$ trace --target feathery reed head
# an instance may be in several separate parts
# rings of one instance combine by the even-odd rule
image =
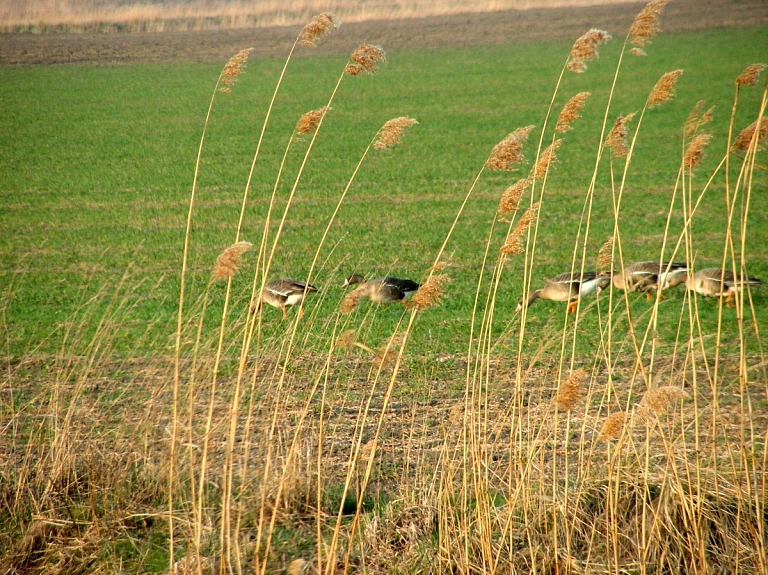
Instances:
[[[509,235],[500,250],[501,254],[506,255],[512,255],[521,254],[525,252],[523,238],[536,218],[540,207],[540,203],[536,203],[531,206],[524,214],[517,223],[515,227]]]
[[[225,65],[220,75],[220,81],[224,86],[219,89],[220,92],[228,93],[231,92],[231,87],[235,85],[239,76],[243,73],[249,54],[255,49],[249,48],[241,51],[234,55],[230,59]]]
[[[674,97],[674,87],[679,77],[683,72],[683,70],[679,69],[664,74],[655,85],[648,97],[647,102],[648,108],[654,108]]]
[[[611,155],[616,158],[627,157],[629,150],[626,142],[627,134],[627,124],[631,121],[635,114],[634,112],[623,116],[619,115],[605,140],[605,146],[611,149]]]
[[[633,47],[628,51],[632,54],[636,56],[647,56],[647,53],[643,50],[642,49],[637,47]]]
[[[323,107],[303,114],[297,123],[295,129],[297,133],[308,134],[314,133],[322,119],[333,108],[329,107]]]
[[[213,280],[231,279],[236,275],[242,254],[251,248],[252,244],[248,242],[241,241],[226,248],[216,259],[212,275]]]
[[[337,336],[335,342],[335,347],[340,347],[346,349],[350,348],[354,344],[356,336],[356,332],[353,328],[345,331]]]
[[[378,150],[384,150],[401,142],[405,128],[418,124],[417,120],[407,117],[399,117],[386,122],[381,129],[378,137],[374,144],[374,148]]]
[[[494,147],[485,165],[489,170],[503,170],[507,171],[511,170],[513,165],[522,162],[524,158],[523,153],[523,145],[534,126],[529,124],[529,126],[518,128],[507,136]]]
[[[597,47],[601,44],[611,39],[611,35],[604,31],[596,29],[592,29],[576,40],[571,50],[567,67],[572,71],[576,73],[583,73],[586,69],[586,61],[598,57]]]
[[[598,275],[604,272],[612,270],[614,237],[610,236],[604,243],[599,250],[596,265],[596,270]]]
[[[618,439],[622,434],[626,423],[627,415],[625,411],[618,411],[610,414],[605,420],[599,433],[599,439],[605,440]]]
[[[559,148],[562,142],[562,139],[557,139],[541,153],[536,164],[532,169],[529,177],[532,179],[543,179],[548,172],[551,166],[557,162],[556,152]]]
[[[443,274],[432,274],[427,280],[416,292],[412,297],[410,301],[410,305],[417,310],[425,309],[439,303],[444,294],[444,285],[450,281],[449,275]]]
[[[520,200],[528,187],[531,183],[533,181],[527,178],[523,178],[505,190],[501,197],[498,210],[502,214],[509,214],[514,212],[518,209]]]
[[[360,301],[362,297],[361,288],[363,286],[359,286],[359,287],[347,294],[342,302],[340,310],[342,314],[346,314],[350,313],[356,309],[359,305]]]
[[[570,124],[581,116],[579,113],[583,107],[586,100],[591,94],[588,92],[580,92],[573,96],[565,105],[562,109],[558,117],[555,132],[560,133],[564,133],[572,128]]]
[[[757,131],[757,145],[756,150],[762,149],[760,144],[765,142],[768,131],[768,117],[764,117],[760,119],[759,128],[757,120],[741,131],[735,140],[732,146],[732,151],[747,151]]]
[[[365,74],[371,74],[375,73],[378,62],[386,62],[386,55],[384,51],[381,47],[367,44],[362,44],[354,51],[350,57],[350,61],[345,69],[345,73],[354,76]]]
[[[756,86],[760,74],[766,67],[766,65],[761,63],[757,63],[748,66],[737,78],[735,82],[737,86]]]
[[[658,24],[658,19],[661,12],[669,0],[651,0],[640,12],[635,18],[629,30],[630,44],[641,48],[649,42],[650,38],[659,32],[660,28]]]
[[[327,13],[321,13],[316,16],[308,23],[304,27],[299,37],[299,43],[306,46],[315,47],[315,42],[333,29],[339,28],[340,23],[337,23],[333,14]]]
[[[689,114],[685,122],[684,133],[687,136],[692,134],[700,128],[712,120],[714,106],[710,107],[706,112],[702,112],[705,102],[706,101],[700,99]]]
[[[579,399],[581,394],[581,384],[588,374],[584,369],[577,369],[568,376],[561,384],[555,398],[555,403],[560,410],[569,411],[573,408]]]
[[[700,162],[703,156],[704,147],[708,144],[712,136],[709,134],[698,134],[691,140],[684,156],[683,163],[685,167],[691,169],[697,166]]]
[[[648,389],[641,400],[639,405],[648,409],[655,413],[662,413],[666,411],[672,403],[689,395],[686,391],[681,388],[674,386],[662,386]]]

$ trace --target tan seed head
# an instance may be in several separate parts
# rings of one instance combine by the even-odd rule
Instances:
[[[561,111],[558,118],[555,130],[558,133],[564,133],[567,131],[572,129],[571,123],[580,117],[579,113],[583,107],[586,100],[591,94],[588,92],[580,92],[573,96],[566,104]]]
[[[633,118],[636,113],[631,113],[624,116],[619,115],[605,140],[605,146],[611,149],[611,155],[616,158],[627,157],[629,150],[626,142],[627,134],[627,125]]]
[[[341,23],[337,23],[333,14],[327,13],[321,13],[313,18],[310,22],[305,25],[299,37],[299,43],[306,46],[315,47],[316,41],[334,29],[338,28]]]
[[[764,117],[759,120],[759,128],[757,120],[741,131],[735,140],[732,146],[732,151],[742,151],[746,152],[749,148],[755,136],[755,132],[757,131],[757,150],[763,149],[760,144],[765,142],[768,131],[768,117]]]
[[[708,143],[712,137],[710,134],[698,134],[691,140],[684,156],[683,163],[686,168],[692,169],[699,164],[703,156],[704,148]]]
[[[513,165],[520,163],[524,160],[523,151],[523,145],[534,126],[529,124],[529,126],[518,128],[507,136],[494,147],[485,165],[489,170],[503,170],[507,171],[511,170]]]
[[[598,275],[606,271],[610,271],[612,268],[614,238],[614,236],[608,238],[599,250],[596,265]]]
[[[330,107],[323,107],[303,114],[297,123],[295,129],[297,133],[308,134],[314,133],[323,118],[332,108]]]
[[[599,433],[599,439],[606,440],[606,441],[619,438],[622,434],[626,423],[627,415],[625,411],[618,411],[610,414],[605,420]]]
[[[636,17],[630,27],[629,32],[630,42],[633,46],[642,47],[649,43],[651,37],[658,33],[660,29],[658,22],[659,17],[668,0],[651,0],[641,11]]]
[[[581,387],[583,380],[589,375],[584,369],[577,369],[568,376],[561,384],[555,399],[555,403],[560,410],[569,411],[573,408],[580,398],[581,394]]]
[[[684,71],[679,69],[674,71],[666,73],[661,77],[652,90],[648,97],[647,102],[648,108],[654,108],[671,99],[675,95],[674,88],[678,79],[683,72]]]
[[[235,85],[239,76],[243,73],[248,58],[253,49],[252,47],[241,51],[234,55],[230,59],[225,65],[220,75],[220,83],[224,85],[220,90],[222,92],[227,93],[231,92],[231,87]]]
[[[587,61],[598,57],[597,47],[611,39],[611,35],[604,31],[596,29],[592,29],[576,40],[569,55],[569,59],[567,66],[570,70],[576,73],[581,73],[585,71]]]
[[[532,179],[543,179],[549,170],[557,161],[556,152],[559,148],[563,140],[557,139],[541,153],[536,164],[532,169],[529,177]]]
[[[537,218],[540,205],[540,203],[535,203],[528,209],[520,219],[513,230],[508,236],[500,251],[504,255],[515,255],[524,253],[525,249],[523,239],[530,227]]]
[[[737,86],[756,86],[760,74],[766,67],[766,65],[761,63],[757,63],[748,66],[737,78],[735,82]]]
[[[527,178],[523,178],[505,190],[501,197],[498,211],[502,214],[509,214],[514,212],[518,209],[520,200],[532,181]]]
[[[405,129],[418,123],[415,119],[404,117],[399,117],[386,122],[381,129],[378,137],[374,144],[374,148],[378,150],[383,150],[391,147],[401,142]]]
[[[236,275],[242,254],[249,250],[252,246],[250,242],[241,241],[226,248],[217,258],[213,270],[212,276],[213,280],[231,279]]]
[[[440,303],[440,301],[444,295],[445,286],[450,280],[449,276],[445,274],[432,274],[427,280],[416,292],[411,298],[410,305],[419,311]]]
[[[373,74],[376,70],[378,62],[386,62],[386,55],[384,51],[381,47],[367,44],[363,44],[356,49],[350,57],[350,61],[344,71],[348,74],[354,76],[365,74]]]

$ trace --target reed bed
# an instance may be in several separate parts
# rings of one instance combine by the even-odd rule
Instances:
[[[590,91],[562,96],[569,73],[588,75],[599,46],[621,35],[590,29],[567,52],[539,126],[513,127],[478,166],[439,248],[418,278],[422,286],[398,312],[367,303],[354,291],[336,303],[327,290],[305,295],[276,330],[265,327],[278,316],[261,301],[267,281],[275,277],[281,246],[303,190],[305,169],[325,124],[334,121],[333,107],[342,85],[376,73],[387,62],[383,47],[361,44],[343,64],[322,106],[299,117],[286,143],[258,237],[243,236],[273,96],[255,150],[231,242],[210,265],[207,282],[186,282],[199,172],[209,123],[219,101],[242,88],[236,81],[246,69],[248,50],[233,56],[214,84],[188,204],[173,355],[126,366],[111,354],[136,284],[130,267],[117,286],[105,286],[65,324],[61,349],[42,366],[26,361],[5,368],[4,388],[26,391],[4,407],[0,483],[7,533],[0,541],[3,573],[167,572],[172,573],[651,573],[766,572],[768,565],[766,361],[751,287],[734,296],[735,315],[720,297],[716,327],[701,321],[702,295],[685,291],[672,337],[659,338],[659,314],[671,312],[658,290],[643,313],[610,282],[596,298],[580,300],[573,316],[563,308],[543,326],[525,305],[513,321],[502,323],[496,312],[500,291],[513,273],[522,277],[521,299],[535,287],[543,221],[551,216],[550,176],[570,162],[568,140],[577,136]],[[733,82],[733,108],[724,142],[709,132],[712,113],[705,102],[696,106],[680,129],[679,169],[663,183],[671,190],[663,240],[652,257],[699,269],[696,220],[704,217],[705,197],[720,192],[728,214],[720,268],[749,272],[751,209],[766,133],[765,109],[768,99],[762,64],[751,63]],[[654,0],[643,8],[626,34],[607,89],[608,94],[582,209],[561,235],[571,254],[562,271],[619,271],[625,266],[624,201],[636,167],[633,156],[651,114],[663,114],[683,70],[671,70],[650,87],[642,110],[617,109],[622,92],[639,89],[622,81],[627,58],[651,57],[666,0]],[[455,270],[450,243],[478,189],[489,178],[500,185],[497,211],[489,213],[464,350],[446,362],[437,350],[425,357],[410,352],[417,325],[452,298]],[[403,153],[419,123],[409,115],[385,120],[359,154],[316,245],[306,248],[306,281],[342,275],[330,233],[376,155]],[[295,49],[318,42],[338,24],[333,15],[321,13],[301,30],[273,92],[278,93]],[[593,237],[595,196],[609,199],[611,237]],[[748,126],[735,124],[742,90],[763,90]],[[385,313],[392,319],[386,338],[376,328]],[[709,174],[700,160],[709,154],[719,159]],[[221,316],[212,321],[208,308],[219,297]],[[583,345],[585,330],[595,328],[594,345]],[[726,312],[737,327],[725,337]],[[158,337],[149,324],[145,338]]]

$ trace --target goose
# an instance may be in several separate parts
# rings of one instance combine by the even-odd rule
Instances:
[[[362,275],[354,274],[346,278],[342,287],[359,284],[355,291],[362,297],[368,297],[372,302],[380,304],[386,304],[398,302],[405,303],[405,299],[419,289],[421,285],[409,279],[403,279],[389,276],[372,279],[366,282]]]
[[[598,275],[592,271],[585,271],[583,275],[578,272],[568,272],[560,274],[548,280],[543,288],[531,291],[526,298],[521,299],[514,313],[518,313],[525,307],[529,307],[536,299],[545,299],[560,302],[569,302],[568,313],[575,313],[579,300],[597,291],[605,288],[611,281],[610,276],[606,274]]]
[[[687,264],[680,262],[672,262],[668,264],[663,262],[645,261],[629,264],[621,273],[613,274],[612,278],[613,286],[620,290],[645,292],[647,299],[650,299],[652,290],[664,290],[682,283],[686,280]]]
[[[253,311],[260,309],[262,301],[276,308],[281,309],[284,319],[287,319],[286,307],[296,305],[302,302],[306,294],[319,291],[317,288],[302,281],[289,278],[281,278],[268,281],[265,285],[258,303]]]
[[[726,296],[726,306],[733,306],[732,298],[746,285],[753,285],[758,286],[764,284],[761,280],[753,277],[745,276],[738,278],[734,272],[730,270],[723,271],[721,268],[705,268],[688,277],[686,281],[686,285],[687,289],[692,290],[704,296],[713,297],[719,297]]]

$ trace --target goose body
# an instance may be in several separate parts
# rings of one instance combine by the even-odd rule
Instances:
[[[594,293],[599,289],[605,289],[611,280],[609,275],[598,275],[592,271],[586,271],[582,274],[567,272],[558,275],[547,281],[543,288],[531,291],[526,298],[521,299],[516,309],[516,313],[529,306],[538,299],[545,299],[560,302],[569,302],[568,311],[574,314],[579,300]]]
[[[284,318],[287,318],[286,307],[296,305],[302,302],[306,294],[319,291],[318,289],[310,284],[302,281],[289,278],[282,278],[268,281],[263,288],[258,308],[262,301],[274,307],[281,309]]]
[[[398,302],[402,302],[416,291],[421,285],[409,279],[404,279],[388,276],[365,281],[363,277],[357,274],[353,274],[344,280],[343,287],[360,284],[355,290],[360,296],[369,298],[372,302],[380,304],[386,304]]]
[[[682,283],[686,280],[687,268],[686,263],[676,262],[667,263],[661,262],[645,261],[631,264],[625,267],[621,273],[613,274],[612,279],[613,285],[618,289],[631,292],[636,291],[645,292],[650,299],[650,290],[664,290]]]
[[[763,282],[757,278],[746,276],[737,277],[733,271],[729,270],[724,271],[720,268],[705,268],[688,277],[686,281],[686,287],[704,296],[713,297],[719,297],[726,296],[726,305],[731,305],[733,297],[747,285],[762,285]]]

